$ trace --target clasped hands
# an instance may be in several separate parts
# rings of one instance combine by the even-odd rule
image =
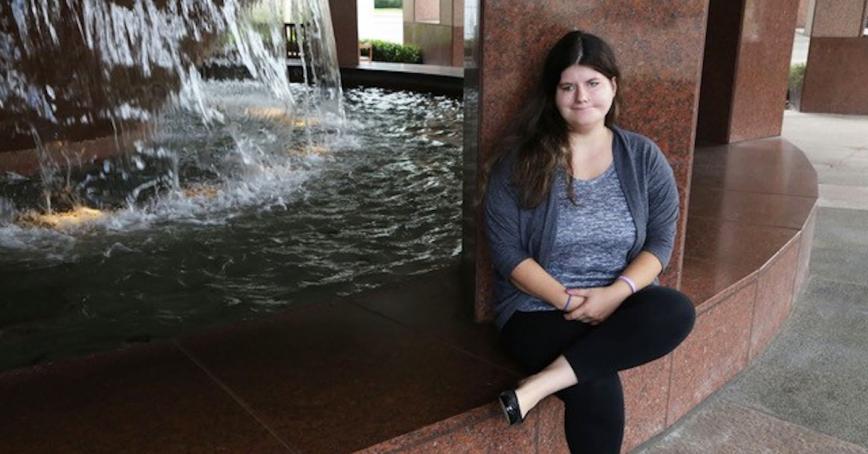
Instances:
[[[565,290],[568,295],[572,295],[569,306],[564,313],[564,318],[568,320],[576,320],[593,325],[598,325],[610,316],[630,294],[629,290],[625,290],[623,285],[613,285],[605,287],[585,288],[569,288]]]

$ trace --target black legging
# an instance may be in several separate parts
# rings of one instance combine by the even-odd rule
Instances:
[[[501,331],[501,339],[508,353],[523,366],[528,374],[538,373],[561,355],[565,356],[578,378],[578,384],[555,393],[565,404],[564,426],[567,443],[572,453],[618,453],[622,443],[624,428],[624,404],[621,384],[617,372],[643,364],[666,355],[685,339],[693,327],[695,316],[693,305],[687,297],[676,290],[659,286],[649,286],[628,297],[610,317],[597,326],[564,319],[561,311],[515,312]]]

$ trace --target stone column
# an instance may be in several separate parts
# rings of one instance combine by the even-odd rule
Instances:
[[[479,321],[492,319],[491,300],[492,273],[487,247],[481,227],[481,211],[472,202],[482,162],[491,155],[511,116],[515,114],[538,76],[547,51],[564,33],[577,28],[599,35],[608,41],[615,49],[623,74],[619,87],[624,99],[621,126],[649,136],[659,144],[674,169],[681,199],[681,213],[675,251],[669,268],[663,277],[664,284],[677,287],[680,279],[688,194],[695,134],[695,124],[706,22],[707,4],[705,0],[670,2],[623,0],[544,0],[536,3],[519,0],[467,0],[465,24],[466,30],[465,113],[465,168],[464,251],[465,277],[475,297],[476,316]]]
[[[866,0],[813,0],[813,11],[809,11],[810,33],[811,38],[850,38],[862,36],[865,14]]]
[[[812,0],[799,0],[798,12],[797,13],[796,28],[805,28],[807,23],[808,17],[808,11],[812,10],[810,4]]]
[[[359,39],[358,32],[358,25],[357,2],[353,1],[347,2],[336,0],[329,0],[330,11],[334,33],[339,67],[344,68],[355,68],[359,65],[358,44]]]
[[[728,0],[711,0],[710,4],[697,131],[698,140],[702,142],[725,143],[780,135],[786,96],[788,71],[792,52],[793,36],[799,4],[799,0],[745,0],[740,2]]]
[[[864,82],[864,76],[868,70],[868,40],[863,37],[866,14],[868,10],[868,0],[814,0],[814,8],[810,23],[810,44],[805,76],[801,91],[800,110],[804,112],[815,112],[868,115],[868,86]]]

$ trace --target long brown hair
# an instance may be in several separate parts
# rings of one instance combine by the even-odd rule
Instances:
[[[542,74],[523,109],[517,115],[510,130],[516,132],[505,138],[499,152],[485,163],[480,193],[480,197],[484,194],[488,176],[495,163],[512,151],[517,151],[517,158],[512,171],[512,181],[520,190],[520,203],[523,208],[534,208],[542,202],[551,189],[559,167],[566,168],[569,164],[569,147],[568,128],[555,105],[555,93],[563,71],[573,65],[583,65],[598,71],[609,79],[617,78],[620,83],[620,73],[612,48],[604,41],[595,35],[576,30],[566,34],[551,48],[545,61]],[[607,127],[615,126],[620,102],[620,90],[616,90],[612,107],[603,121]],[[572,176],[567,172],[569,197],[574,201],[572,189]]]

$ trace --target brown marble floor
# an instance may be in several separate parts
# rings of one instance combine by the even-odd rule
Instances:
[[[298,306],[268,320],[243,323],[184,338],[0,374],[0,452],[332,452],[346,452],[373,446],[369,452],[438,450],[452,445],[479,451],[494,445],[508,448],[510,439],[534,440],[527,449],[563,450],[558,420],[562,407],[548,399],[522,429],[502,438],[503,424],[493,402],[498,391],[512,385],[520,374],[498,347],[494,326],[472,323],[472,304],[462,301],[458,264],[357,296]],[[778,138],[720,147],[705,147],[696,151],[686,242],[683,288],[706,313],[693,341],[665,358],[627,373],[626,393],[648,392],[643,383],[661,383],[658,399],[669,415],[645,419],[656,421],[653,430],[632,431],[626,447],[634,446],[672,422],[743,367],[779,325],[757,325],[736,305],[751,305],[759,292],[785,295],[793,280],[774,280],[777,268],[789,269],[804,260],[794,247],[816,200],[816,175],[799,151]],[[706,355],[704,342],[716,342],[735,333],[743,339],[737,348]],[[703,381],[699,374],[722,363],[726,373]],[[683,394],[669,391],[669,375],[683,377]],[[786,316],[787,306],[776,302],[770,313]],[[736,302],[711,307],[712,300]],[[628,410],[635,407],[636,396],[628,398]],[[737,328],[724,329],[737,317]]]

